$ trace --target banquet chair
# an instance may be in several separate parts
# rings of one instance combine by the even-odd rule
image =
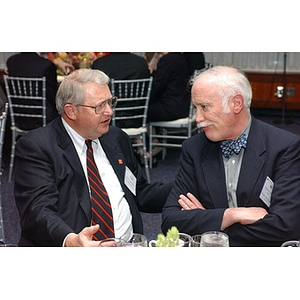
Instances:
[[[2,88],[2,86],[0,86],[0,116],[3,113],[6,108],[7,98]]]
[[[198,130],[195,118],[196,116],[195,112],[195,108],[191,100],[190,103],[189,113],[187,117],[171,121],[158,121],[149,123],[149,139],[150,165],[150,169],[152,168],[153,160],[153,147],[163,147],[162,152],[162,158],[165,159],[167,151],[167,147],[180,148],[183,141],[195,134]]]
[[[29,131],[36,128],[41,127],[46,125],[46,77],[36,78],[15,77],[4,75],[5,86],[9,105],[9,109],[11,120],[11,128],[12,136],[11,151],[8,180],[11,181],[13,172],[15,149],[15,144],[18,137],[24,135]]]
[[[193,104],[191,98],[188,117],[175,120],[171,121],[158,121],[149,123],[149,141],[150,165],[150,169],[152,168],[153,160],[153,148],[158,146],[159,147],[163,147],[162,152],[162,158],[165,159],[168,147],[174,147],[179,148],[182,146],[182,142],[190,137],[195,134],[199,132],[196,121],[196,110]],[[205,66],[203,69],[195,70],[193,75],[191,79],[208,69],[212,67],[211,63],[205,61]]]
[[[2,163],[3,159],[3,148],[5,133],[6,124],[8,108],[8,104],[7,101],[4,105],[4,108],[2,113],[0,117],[0,242],[4,242],[5,237],[4,234],[4,227],[2,209],[2,190],[1,185],[2,181],[2,177],[3,171],[2,173],[3,165]]]
[[[150,178],[148,161],[147,156],[146,138],[147,130],[147,114],[149,101],[152,85],[152,76],[151,78],[126,80],[111,80],[111,90],[113,95],[118,97],[117,105],[114,109],[112,120],[112,125],[119,127],[128,134],[132,141],[132,145],[137,151],[142,150],[142,154],[147,180],[150,184]]]

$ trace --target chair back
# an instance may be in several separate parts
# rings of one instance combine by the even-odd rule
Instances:
[[[3,153],[3,149],[5,134],[6,125],[8,109],[8,103],[5,103],[3,112],[2,113],[0,117],[0,177],[2,174],[2,167]],[[0,192],[1,194],[1,190]]]
[[[7,101],[8,103],[7,98],[2,88],[2,86],[0,86],[0,113],[1,115],[4,111],[6,107],[6,106]]]
[[[152,168],[153,152],[153,147],[163,147],[162,158],[165,159],[166,155],[167,148],[173,147],[176,148],[181,148],[183,141],[189,138],[193,135],[199,132],[199,130],[196,121],[196,109],[193,104],[192,99],[190,99],[189,113],[187,117],[174,120],[170,121],[157,121],[149,123],[149,141],[150,163],[150,169]],[[210,64],[205,63],[205,68],[199,70],[195,70],[193,75],[191,79],[210,67]]]
[[[129,135],[132,141],[132,146],[137,149],[137,153],[139,152],[139,148],[142,149],[142,153],[145,169],[147,180],[150,184],[150,178],[147,154],[146,136],[147,130],[147,114],[153,79],[151,76],[150,78],[126,80],[111,80],[111,90],[113,95],[118,97],[117,105],[114,109],[112,120],[112,125],[120,128]]]
[[[187,137],[191,137],[194,133],[199,131],[197,126],[196,119],[196,109],[191,99],[189,112],[187,126],[188,128]]]
[[[135,128],[146,127],[148,106],[152,85],[152,77],[143,79],[123,80],[111,80],[111,86],[112,94],[118,97],[118,102],[116,107],[115,107],[112,119],[112,125],[117,126],[121,128]]]
[[[5,103],[4,105],[4,109],[0,117],[0,242],[4,242],[5,237],[4,234],[4,227],[2,209],[2,190],[1,186],[2,182],[2,172],[3,166],[2,162],[3,158],[3,148],[5,133],[6,124],[8,108],[8,103]]]
[[[46,125],[46,77],[37,78],[33,78],[15,77],[4,75],[5,84],[11,118],[11,124],[12,128],[17,128],[26,131],[34,129]]]

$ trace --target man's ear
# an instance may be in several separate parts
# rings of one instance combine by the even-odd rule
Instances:
[[[233,112],[238,113],[242,111],[244,107],[244,99],[242,95],[240,94],[236,94],[233,98]]]
[[[66,116],[70,119],[74,121],[75,119],[76,121],[77,115],[77,109],[74,105],[70,104],[66,104],[64,107],[64,111]]]

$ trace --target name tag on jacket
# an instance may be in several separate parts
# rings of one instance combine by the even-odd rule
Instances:
[[[136,184],[137,180],[136,178],[129,168],[126,166],[124,182],[125,184],[132,193],[136,196]]]
[[[260,199],[268,206],[266,207],[270,207],[271,202],[271,198],[274,185],[274,182],[267,176],[266,180],[265,181],[264,185],[260,194]]]

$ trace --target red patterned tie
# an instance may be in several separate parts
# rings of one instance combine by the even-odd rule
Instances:
[[[114,237],[114,227],[113,222],[112,211],[110,201],[106,190],[102,181],[97,167],[95,163],[92,146],[91,143],[93,142],[90,140],[86,140],[85,142],[87,146],[87,172],[90,186],[92,207],[92,225],[99,224],[100,226],[99,231],[93,236],[95,240],[100,240],[105,239],[109,237]]]

